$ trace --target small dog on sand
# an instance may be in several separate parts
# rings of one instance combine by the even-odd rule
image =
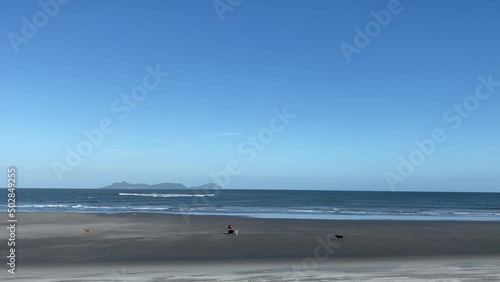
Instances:
[[[342,240],[346,237],[343,235],[339,235],[335,234],[336,239],[338,240]]]
[[[90,235],[91,233],[91,229],[89,228],[83,228],[83,231],[84,235]]]

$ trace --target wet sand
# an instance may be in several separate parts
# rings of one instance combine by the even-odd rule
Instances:
[[[403,266],[411,268],[411,264],[433,266],[442,265],[441,270],[454,274],[453,269],[458,271],[491,266],[496,266],[489,275],[496,275],[500,270],[500,222],[436,221],[348,221],[277,219],[263,219],[217,216],[194,216],[151,214],[118,214],[24,213],[18,215],[17,238],[17,275],[11,275],[5,270],[0,277],[23,279],[23,275],[33,275],[42,281],[55,281],[80,273],[80,277],[87,275],[87,280],[70,280],[75,281],[122,281],[113,278],[116,273],[133,272],[124,276],[138,278],[129,281],[167,281],[162,279],[175,274],[178,280],[183,275],[193,275],[179,270],[190,266],[199,269],[199,275],[212,275],[215,280],[225,279],[226,271],[231,274],[233,279],[246,279],[266,270],[273,272],[273,279],[285,279],[286,275],[320,277],[353,271],[352,266],[357,265],[356,275],[367,272],[378,264],[379,271],[395,271]],[[229,223],[239,230],[238,236],[224,234]],[[0,256],[7,257],[7,243],[3,240]],[[158,280],[142,280],[156,272]],[[6,228],[2,228],[0,235],[3,239],[8,237]],[[90,235],[83,234],[83,227],[92,229]],[[336,240],[335,234],[344,235],[345,240]],[[418,275],[419,267],[413,271]],[[247,268],[249,272],[243,275]]]

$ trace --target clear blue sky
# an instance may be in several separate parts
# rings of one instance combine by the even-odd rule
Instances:
[[[0,80],[1,110],[0,166],[17,165],[20,187],[97,187],[124,180],[135,183],[181,182],[191,186],[213,181],[208,173],[223,170],[229,160],[237,160],[243,171],[232,178],[227,188],[266,188],[366,190],[389,190],[384,174],[387,170],[397,173],[399,155],[406,157],[417,148],[413,140],[429,138],[434,128],[442,128],[448,137],[404,182],[397,185],[397,190],[466,191],[500,191],[500,88],[485,99],[455,131],[442,115],[475,91],[480,75],[500,81],[500,38],[498,34],[500,1],[401,1],[402,12],[393,15],[389,24],[348,63],[338,45],[342,42],[354,45],[355,25],[363,29],[373,18],[369,11],[387,9],[388,1],[244,1],[220,19],[211,1],[72,1],[65,5],[26,43],[20,44],[16,55],[8,35],[12,32],[22,37],[23,17],[31,21],[34,14],[42,10],[37,1],[3,1],[0,10]],[[59,181],[53,169],[54,162],[65,163],[67,145],[74,148],[84,137],[82,131],[98,127],[100,121],[107,116],[116,128],[76,167]],[[147,66],[156,67],[171,74],[122,120],[110,108],[113,101],[143,82]],[[237,152],[239,144],[269,125],[274,109],[285,107],[296,117],[251,161]]]

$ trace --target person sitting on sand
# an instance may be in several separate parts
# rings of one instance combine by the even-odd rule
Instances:
[[[228,234],[233,234],[234,232],[234,228],[230,225],[229,224],[227,229],[228,229],[227,233],[228,231]]]

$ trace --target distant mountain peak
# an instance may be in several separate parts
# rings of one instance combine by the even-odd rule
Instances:
[[[223,188],[214,183],[208,183],[203,185],[190,187],[192,189],[199,189],[197,190],[204,189],[219,189]]]
[[[132,184],[125,181],[117,182],[107,186],[101,187],[98,189],[199,189],[218,189],[222,188],[213,183],[208,183],[200,186],[188,187],[180,183],[160,183],[151,185],[142,183],[136,184]]]

